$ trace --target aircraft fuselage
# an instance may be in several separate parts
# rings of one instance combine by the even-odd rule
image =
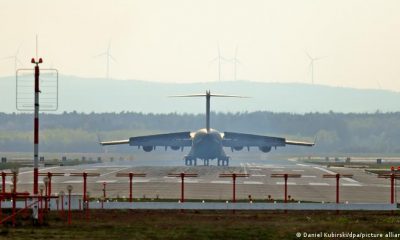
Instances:
[[[193,133],[192,140],[192,147],[189,153],[185,158],[186,162],[187,161],[196,161],[196,159],[201,159],[205,161],[205,165],[209,165],[207,163],[209,160],[216,159],[224,161],[227,161],[228,159],[223,149],[223,143],[222,145],[223,138],[223,134],[222,134],[216,130],[212,129],[208,131],[205,129],[201,129]],[[192,165],[190,162],[188,165]]]

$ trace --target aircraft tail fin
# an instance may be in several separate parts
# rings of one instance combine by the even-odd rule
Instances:
[[[206,97],[206,128],[208,133],[210,130],[210,98],[213,97],[222,97],[241,98],[248,98],[248,97],[236,95],[232,95],[216,94],[211,94],[211,91],[209,90],[204,94],[196,94],[184,95],[180,95],[168,96],[171,97]]]

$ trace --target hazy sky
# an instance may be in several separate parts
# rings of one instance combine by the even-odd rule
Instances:
[[[237,45],[240,64],[237,69],[238,79],[273,82],[311,82],[310,62],[304,51],[315,57],[325,56],[315,63],[315,82],[319,84],[365,88],[380,88],[400,91],[400,0],[334,0],[330,1],[316,0],[279,0],[273,1],[259,0],[145,0],[141,1],[127,0],[100,1],[56,0],[0,0],[0,24],[1,34],[0,57],[0,76],[13,75],[14,61],[2,58],[14,55],[20,45],[18,57],[23,64],[18,67],[31,67],[30,58],[35,55],[35,34],[39,34],[39,54],[44,60],[43,67],[56,67],[61,73],[89,77],[106,77],[106,59],[102,57],[93,57],[107,50],[107,45],[111,41],[111,53],[117,61],[110,64],[110,75],[116,79],[135,79],[157,81],[180,82],[216,81],[218,77],[217,63],[211,61],[218,55],[217,46],[219,42],[222,57],[233,58]],[[222,77],[224,81],[233,79],[233,63],[222,63]]]

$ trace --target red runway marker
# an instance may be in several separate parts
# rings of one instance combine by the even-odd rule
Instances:
[[[129,201],[132,202],[132,181],[133,177],[144,177],[147,175],[144,173],[138,173],[130,172],[128,173],[118,173],[117,172],[116,177],[129,177]]]
[[[173,174],[168,174],[169,177],[180,177],[181,179],[181,200],[180,200],[182,204],[184,201],[184,178],[187,177],[196,177],[199,175],[195,173],[171,173]]]
[[[237,173],[223,173],[218,176],[220,177],[228,177],[232,178],[233,182],[233,191],[232,202],[235,203],[236,201],[236,178],[239,177],[247,177],[251,176],[249,174]]]

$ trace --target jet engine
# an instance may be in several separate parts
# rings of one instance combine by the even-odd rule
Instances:
[[[236,146],[235,145],[234,150],[239,151],[241,151],[243,148],[243,146]]]
[[[178,146],[171,146],[170,148],[175,151],[180,149],[180,147]]]
[[[265,153],[270,152],[271,151],[271,147],[269,146],[261,146],[260,145],[259,150]]]
[[[146,152],[151,152],[154,148],[154,146],[143,146],[143,150]]]

